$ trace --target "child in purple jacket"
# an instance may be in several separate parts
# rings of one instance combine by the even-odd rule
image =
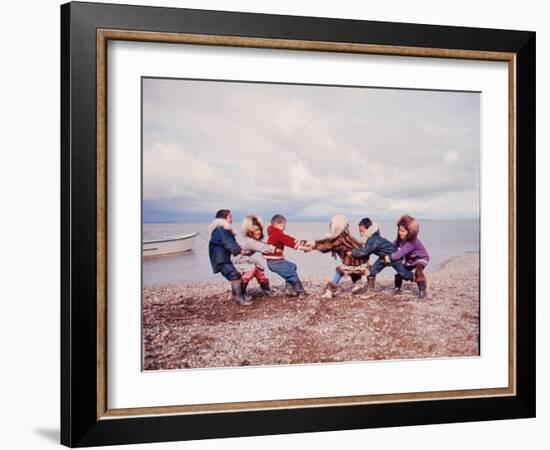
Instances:
[[[394,243],[398,250],[385,258],[386,264],[390,264],[403,258],[405,267],[411,274],[409,281],[413,281],[417,283],[419,290],[419,298],[422,302],[426,296],[427,282],[424,271],[429,261],[429,255],[422,243],[418,238],[419,229],[419,225],[415,218],[409,215],[402,215],[397,222],[398,232],[397,237]],[[403,277],[397,273],[395,276],[395,286],[394,293],[397,294],[401,292]]]

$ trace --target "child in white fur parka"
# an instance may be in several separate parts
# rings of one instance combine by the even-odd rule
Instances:
[[[262,262],[252,256],[256,252],[263,254],[270,254],[276,252],[276,248],[272,245],[263,242],[264,234],[264,228],[263,223],[260,217],[253,215],[249,215],[243,220],[242,227],[242,238],[239,239],[239,244],[241,248],[249,252],[245,255],[239,255],[233,258],[233,262],[235,266],[242,274],[241,278],[243,290],[243,294],[246,296],[246,289],[250,281],[255,277],[265,296],[273,296],[269,281],[265,274],[265,267]]]

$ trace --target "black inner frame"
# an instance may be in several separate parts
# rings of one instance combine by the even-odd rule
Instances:
[[[535,391],[535,273],[533,265],[517,265],[515,290],[517,299],[516,314],[516,375],[517,395],[513,396],[318,407],[108,419],[97,419],[97,295],[96,156],[96,32],[98,28],[338,42],[503,52],[516,53],[516,261],[535,261],[535,32],[305,17],[75,2],[61,5],[61,340],[61,444],[73,447],[321,431],[534,417],[536,408]]]

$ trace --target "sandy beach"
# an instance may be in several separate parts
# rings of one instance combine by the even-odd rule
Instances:
[[[245,308],[232,303],[228,282],[222,280],[212,283],[173,284],[143,288],[143,303],[144,370],[156,370],[242,366],[302,364],[309,363],[477,356],[479,352],[479,253],[469,253],[449,260],[436,272],[429,273],[428,299],[424,302],[418,302],[416,284],[404,282],[402,294],[393,296],[393,278],[379,278],[375,291],[352,296],[350,279],[343,281],[336,297],[329,299],[321,298],[327,279],[304,277],[303,282],[310,296],[295,298],[282,295],[282,280],[276,275],[267,271],[275,293],[275,297],[265,298],[253,280],[248,290],[254,297],[254,304]]]

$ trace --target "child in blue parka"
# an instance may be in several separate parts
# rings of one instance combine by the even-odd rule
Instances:
[[[372,290],[375,286],[375,281],[376,275],[386,267],[385,257],[389,257],[398,250],[395,244],[380,235],[379,227],[377,223],[373,223],[369,218],[363,218],[359,223],[359,232],[364,242],[364,246],[348,252],[350,256],[357,258],[363,258],[368,261],[371,254],[378,256],[378,259],[371,268],[367,277],[367,290]],[[397,261],[391,264],[395,271],[406,279],[410,278],[410,272],[406,270],[402,262]]]
[[[213,272],[220,273],[230,282],[234,301],[240,305],[246,306],[251,304],[252,302],[244,296],[242,283],[241,279],[242,275],[235,267],[231,261],[231,256],[243,255],[247,254],[246,250],[241,249],[235,238],[235,232],[231,225],[233,221],[231,211],[223,209],[217,212],[214,221],[209,225],[209,229],[211,236],[209,243],[209,256]]]

